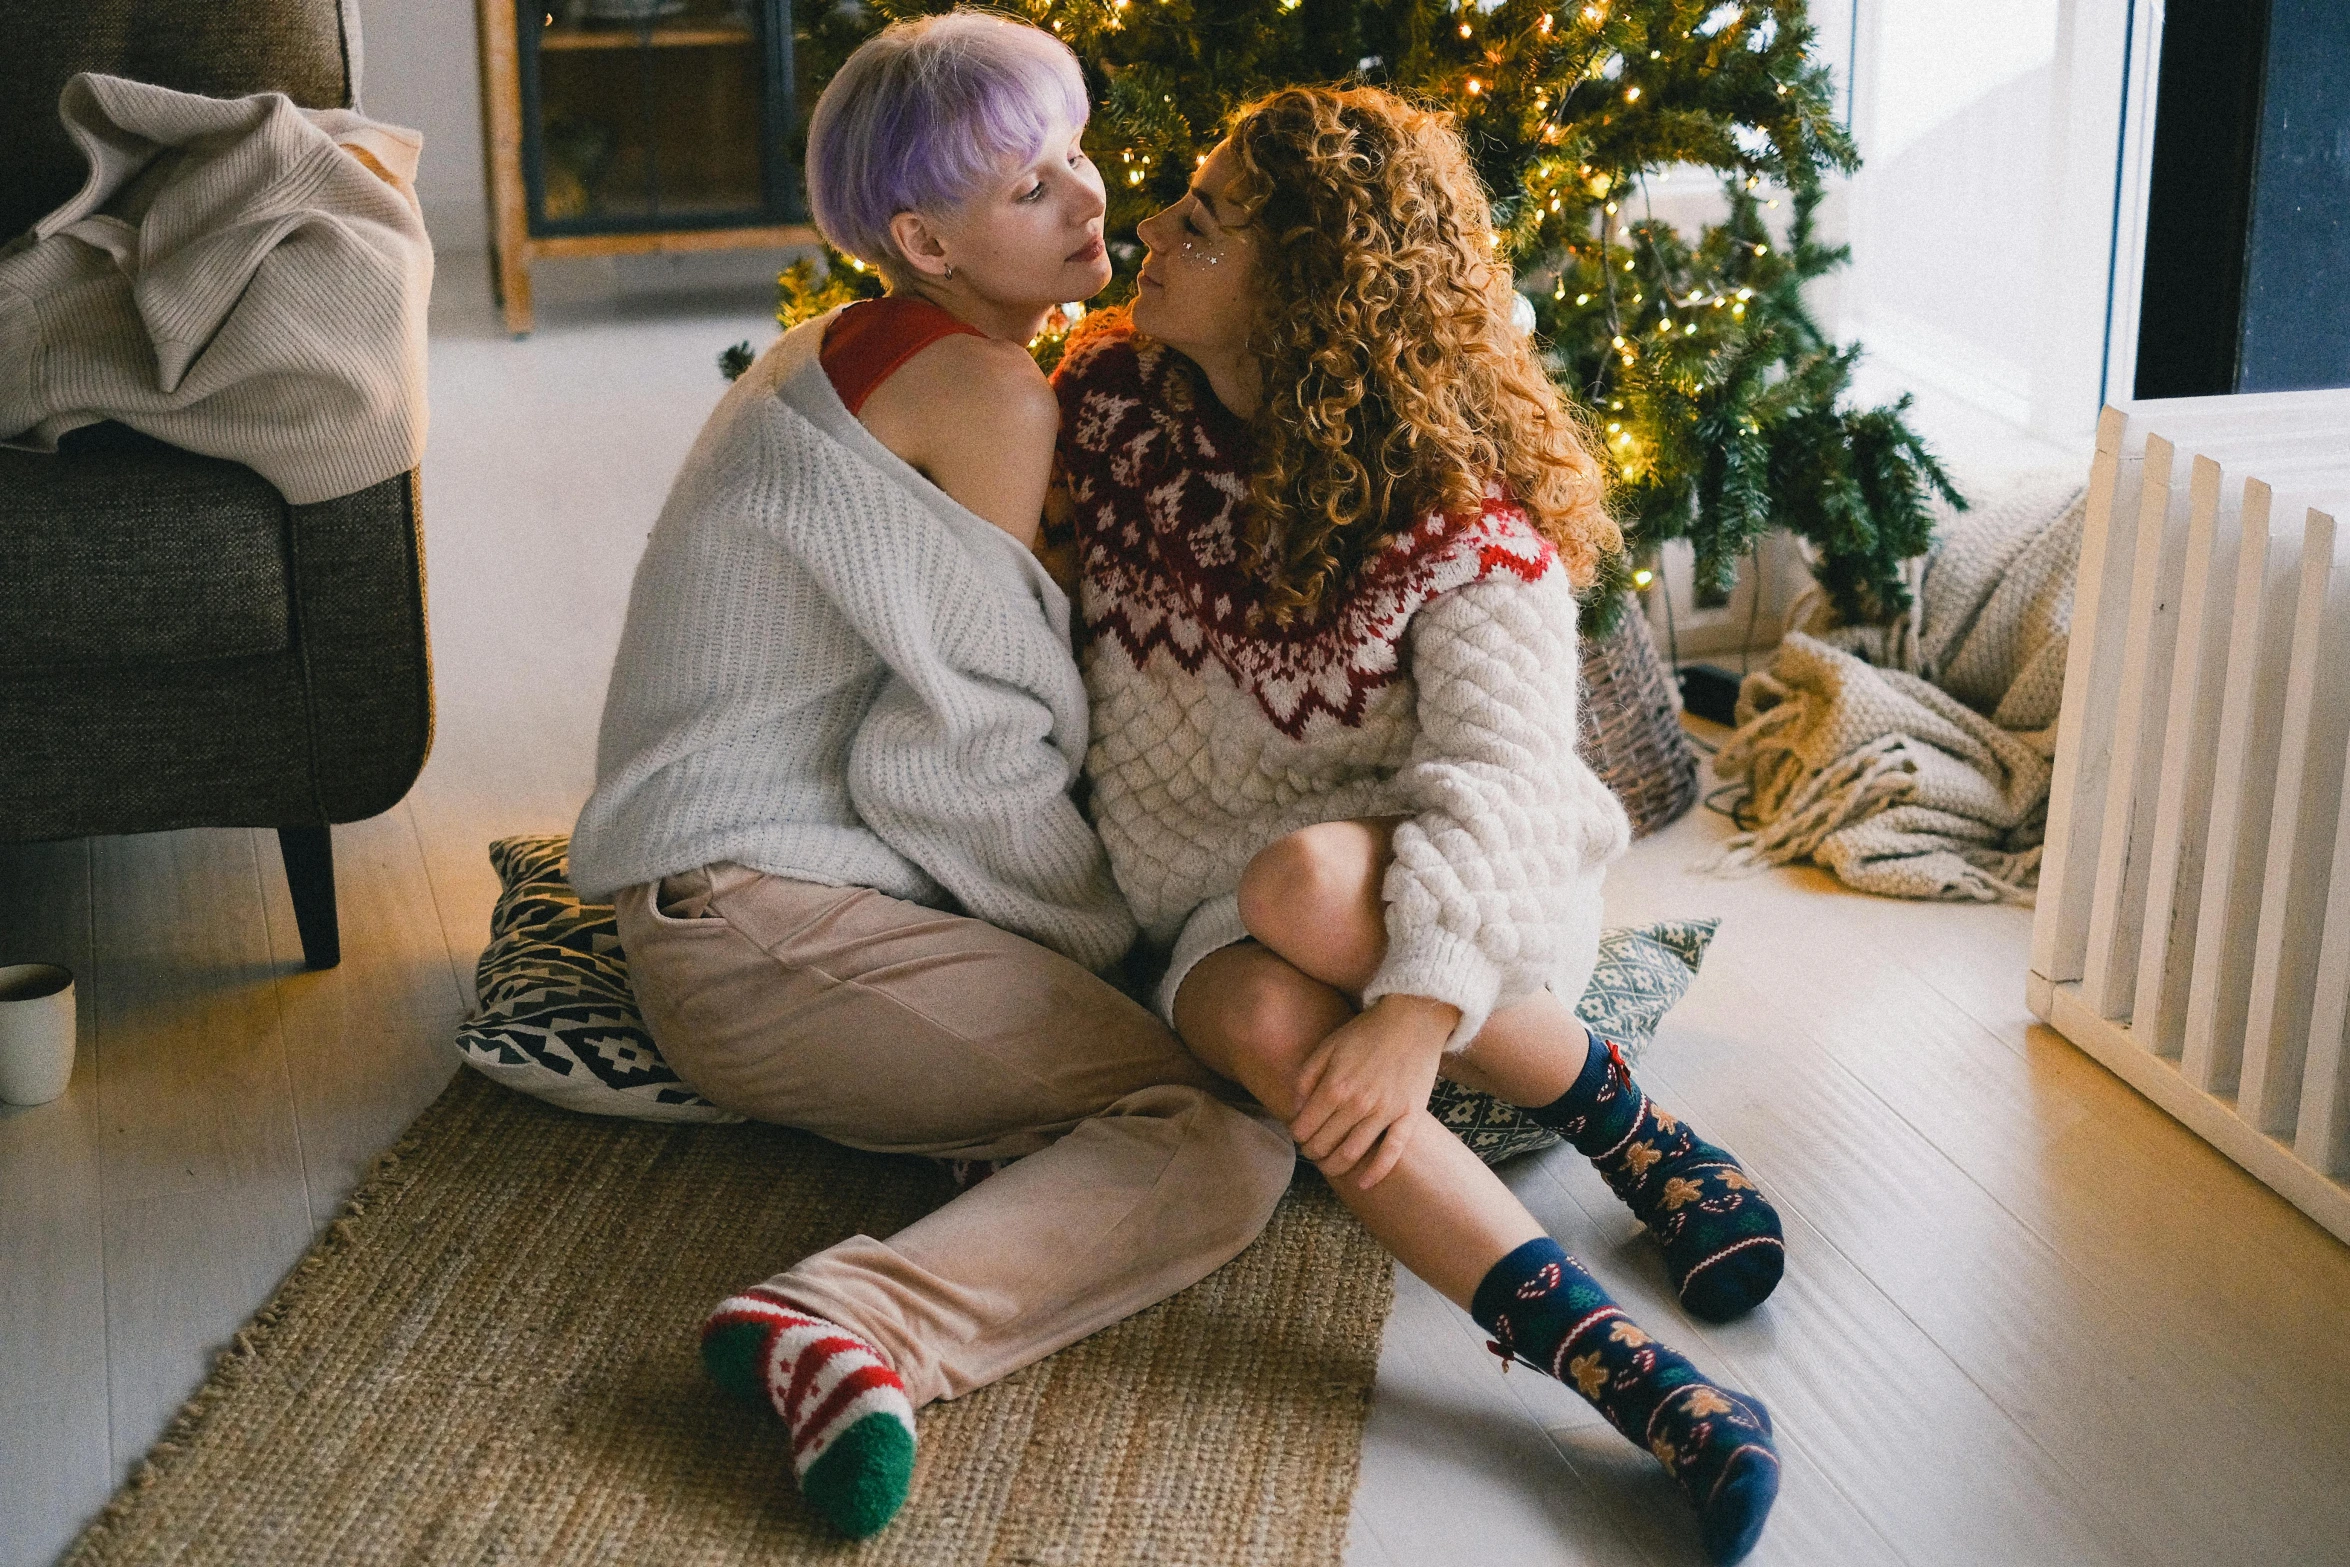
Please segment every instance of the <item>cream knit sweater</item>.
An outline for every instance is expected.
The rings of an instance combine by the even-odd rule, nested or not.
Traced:
[[[1088,733],[1085,694],[1069,651],[1067,600],[1025,548],[948,497],[887,450],[843,407],[817,357],[828,316],[795,328],[759,358],[722,399],[684,463],[639,566],[600,730],[597,783],[572,840],[572,881],[591,898],[717,861],[964,910],[1100,969],[1122,956],[1135,931],[1095,835],[1069,797]]]
[[[1158,1001],[1165,1015],[1192,964],[1245,935],[1235,895],[1243,868],[1267,844],[1305,825],[1357,817],[1403,815],[1384,889],[1389,950],[1362,999],[1397,993],[1434,997],[1462,1011],[1450,1048],[1464,1048],[1492,1012],[1545,986],[1570,999],[1581,994],[1596,960],[1604,867],[1630,840],[1622,805],[1577,754],[1576,604],[1565,569],[1504,495],[1490,491],[1482,515],[1429,518],[1368,563],[1320,629],[1291,635],[1246,618],[1251,591],[1234,558],[1234,514],[1245,492],[1244,430],[1197,394],[1156,344],[1115,334],[1084,343],[1055,376],[1064,407],[1063,461],[1075,507],[1094,737],[1088,761],[1096,817],[1120,886],[1148,936],[1173,951]]]
[[[85,72],[64,88],[59,113],[91,165],[82,191],[0,252],[0,443],[50,451],[63,433],[108,418],[185,449],[249,465],[297,505],[349,494],[417,466],[426,436],[426,318],[433,258],[413,187],[420,137],[347,110],[302,111],[278,92],[224,101]]]

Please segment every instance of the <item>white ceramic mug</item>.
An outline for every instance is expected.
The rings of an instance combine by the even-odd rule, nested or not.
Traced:
[[[21,964],[0,967],[0,1101],[20,1105],[43,1104],[65,1093],[73,1068],[76,1038],[73,977],[69,969],[49,964]]]

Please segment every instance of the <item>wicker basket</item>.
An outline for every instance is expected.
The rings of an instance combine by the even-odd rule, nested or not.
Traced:
[[[1679,722],[1678,705],[1669,673],[1655,646],[1645,615],[1636,602],[1624,605],[1613,631],[1584,641],[1581,651],[1582,700],[1579,705],[1580,751],[1584,759],[1625,804],[1635,837],[1644,836],[1683,816],[1697,800],[1699,780],[1695,754]]]

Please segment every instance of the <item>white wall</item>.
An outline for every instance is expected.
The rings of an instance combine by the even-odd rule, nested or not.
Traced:
[[[487,213],[481,148],[482,140],[475,12],[473,0],[358,0],[364,44],[362,103],[371,116],[420,130],[426,139],[417,184],[426,222],[440,252],[483,251],[487,244]]]

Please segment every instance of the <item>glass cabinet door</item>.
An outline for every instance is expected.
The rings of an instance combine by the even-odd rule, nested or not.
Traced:
[[[784,153],[793,116],[790,17],[784,0],[516,0],[527,221],[532,236],[734,227],[804,221],[805,211],[796,176]]]

